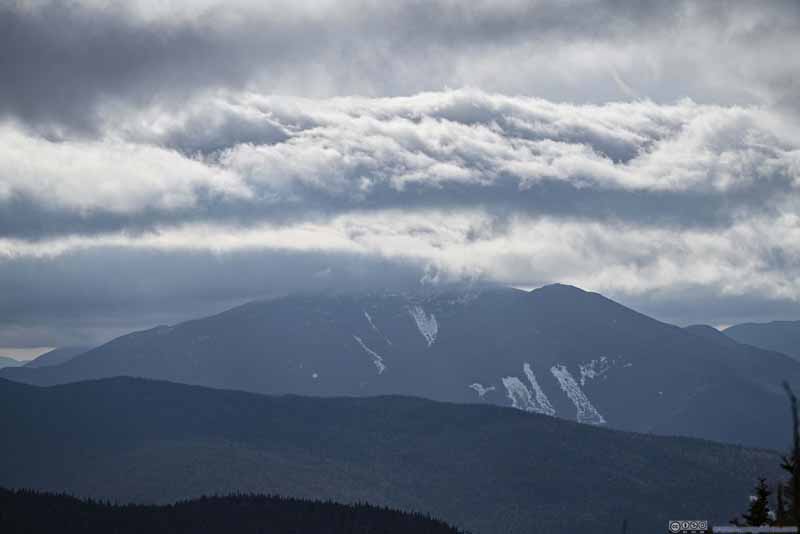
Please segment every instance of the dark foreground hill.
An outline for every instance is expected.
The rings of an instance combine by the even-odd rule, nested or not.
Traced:
[[[361,504],[350,505],[258,495],[234,495],[223,497],[207,497],[160,506],[134,505],[118,505],[105,502],[81,500],[65,495],[24,491],[12,491],[0,488],[0,532],[7,534],[106,534],[110,533],[121,534],[300,534],[459,534],[458,530],[429,517]]]
[[[776,453],[704,441],[619,432],[498,406],[449,404],[408,397],[342,398],[275,397],[130,378],[115,378],[43,388],[0,380],[0,428],[0,485],[13,488],[31,488],[127,502],[164,503],[203,495],[237,492],[274,494],[347,503],[362,502],[428,514],[476,533],[572,534],[577,532],[616,533],[626,517],[633,532],[660,532],[669,518],[706,518],[726,521],[740,511],[757,476],[778,477]]]
[[[781,352],[800,360],[800,321],[775,321],[767,323],[745,323],[732,326],[724,330],[725,335],[739,342],[770,350]]]
[[[421,295],[304,295],[251,303],[212,317],[125,335],[57,366],[0,370],[0,376],[37,385],[50,385],[82,380],[127,375],[263,393],[332,396],[411,395],[445,401],[495,404],[622,430],[697,437],[761,447],[784,448],[791,440],[786,428],[772,423],[774,414],[785,414],[786,404],[781,382],[787,380],[800,390],[800,363],[784,355],[728,342],[720,333],[687,330],[655,320],[594,293],[563,285],[551,285],[529,292],[504,287]]]

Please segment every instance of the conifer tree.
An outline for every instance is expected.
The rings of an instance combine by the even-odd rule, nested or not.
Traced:
[[[765,479],[761,477],[755,488],[755,495],[751,497],[751,502],[747,513],[743,514],[741,520],[735,519],[732,523],[738,526],[767,526],[772,525],[773,521],[769,503],[769,497],[771,493]]]

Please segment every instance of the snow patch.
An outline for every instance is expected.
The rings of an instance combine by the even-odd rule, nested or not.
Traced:
[[[587,363],[579,365],[580,371],[580,385],[585,386],[587,379],[593,380],[603,376],[611,369],[611,363],[607,357],[604,356],[598,359],[594,359]]]
[[[497,389],[493,386],[486,387],[479,383],[472,383],[468,387],[476,391],[478,395],[482,398],[488,393]]]
[[[438,324],[434,314],[428,316],[422,308],[423,307],[417,305],[413,307],[408,308],[409,313],[414,320],[421,334],[426,341],[429,347],[432,346],[436,339],[438,332]]]
[[[378,371],[378,374],[382,374],[385,370],[386,366],[383,362],[383,358],[377,353],[368,347],[362,340],[359,336],[352,335],[353,337],[365,352],[372,357],[374,365],[375,365]]]
[[[523,367],[524,372],[531,384],[532,389],[535,396],[536,408],[536,412],[548,415],[555,415],[556,412],[545,393],[541,388],[535,376],[529,363],[525,363]]]
[[[558,381],[562,389],[577,408],[577,422],[598,425],[607,423],[603,417],[591,403],[567,368],[563,365],[552,366],[550,370],[553,375]]]

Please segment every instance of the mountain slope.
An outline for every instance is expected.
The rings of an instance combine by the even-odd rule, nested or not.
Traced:
[[[740,347],[738,342],[721,332],[717,329],[709,325],[697,324],[684,327],[686,331],[696,336],[729,349],[738,350],[747,350],[743,347]]]
[[[105,534],[112,531],[117,534],[160,533],[213,534],[233,532],[240,534],[261,534],[269,524],[269,534],[295,534],[300,531],[333,534],[406,534],[410,532],[421,534],[459,534],[458,530],[438,521],[426,517],[364,505],[348,505],[257,495],[239,495],[205,498],[159,506],[133,505],[117,505],[101,502],[81,500],[69,496],[27,491],[8,491],[0,488],[0,530],[5,534],[41,532],[58,532],[62,534]]]
[[[204,494],[244,491],[347,502],[365,502],[427,513],[477,533],[532,533],[617,532],[624,517],[635,531],[659,531],[670,517],[705,517],[724,522],[740,509],[756,476],[778,477],[778,457],[774,453],[697,440],[623,433],[496,406],[451,404],[406,397],[344,398],[272,397],[125,377],[42,388],[0,380],[0,423],[6,434],[0,442],[0,486],[44,489],[122,501],[167,502]]]
[[[78,355],[90,350],[90,347],[59,347],[42,354],[23,365],[28,368],[34,368],[43,367],[61,364],[66,362]]]
[[[37,369],[23,368],[2,370],[1,376],[33,384],[48,385],[92,378],[128,375],[273,394],[288,393],[320,396],[402,394],[456,402],[485,402],[626,430],[695,436],[756,446],[785,447],[789,434],[763,414],[785,413],[787,404],[780,384],[784,379],[800,386],[800,364],[785,356],[735,344],[731,347],[683,329],[657,321],[601,296],[568,286],[554,285],[527,292],[499,287],[467,293],[444,293],[432,295],[293,296],[248,304],[212,317],[123,336],[60,365]],[[713,425],[697,417],[697,413],[713,420]]]
[[[745,323],[732,326],[724,330],[724,334],[738,342],[786,354],[800,360],[800,321],[775,321],[768,323]]]

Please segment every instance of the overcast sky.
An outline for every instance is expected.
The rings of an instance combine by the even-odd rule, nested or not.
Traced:
[[[481,279],[528,288],[559,281],[594,290],[671,323],[729,324],[746,320],[800,319],[800,29],[799,2],[452,1],[5,0],[0,9],[0,348],[96,343],[126,331],[208,314],[250,299],[297,290],[407,288]]]

